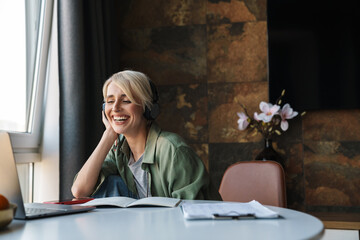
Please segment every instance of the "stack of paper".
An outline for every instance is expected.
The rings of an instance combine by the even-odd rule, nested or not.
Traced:
[[[183,203],[182,208],[185,219],[206,219],[229,218],[234,218],[238,219],[247,218],[278,218],[279,214],[271,210],[262,205],[254,200],[247,203],[230,202],[212,203]]]

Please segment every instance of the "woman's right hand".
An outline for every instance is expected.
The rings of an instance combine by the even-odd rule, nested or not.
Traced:
[[[106,128],[107,130],[110,126],[111,128],[111,125],[106,116],[104,110],[102,112],[102,121]]]
[[[114,131],[111,125],[106,116],[104,111],[102,111],[102,121],[105,126],[106,129],[104,134],[105,134],[110,137],[113,138],[113,142],[118,138],[118,134]]]

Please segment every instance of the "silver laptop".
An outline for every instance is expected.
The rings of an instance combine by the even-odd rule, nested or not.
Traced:
[[[74,205],[51,204],[35,203],[28,203],[24,204],[21,192],[20,184],[18,176],[12,147],[9,135],[7,132],[0,132],[0,194],[4,195],[11,203],[15,203],[17,206],[15,217],[17,219],[32,219],[41,217],[45,217],[59,215],[89,211],[96,207],[89,207]]]

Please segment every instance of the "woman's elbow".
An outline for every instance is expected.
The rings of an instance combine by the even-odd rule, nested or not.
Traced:
[[[88,191],[84,191],[84,189],[82,189],[79,187],[75,185],[73,185],[71,189],[72,194],[75,198],[88,197],[89,195],[90,194],[86,192]]]

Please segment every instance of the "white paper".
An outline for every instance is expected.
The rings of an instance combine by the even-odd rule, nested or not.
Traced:
[[[279,214],[271,210],[262,205],[258,201],[253,200],[253,201],[246,203],[229,202],[213,203],[183,203],[182,208],[185,219],[210,219],[214,218],[214,215],[217,214],[221,216],[230,216],[228,217],[236,216],[240,216],[253,215],[257,218],[278,218]]]

